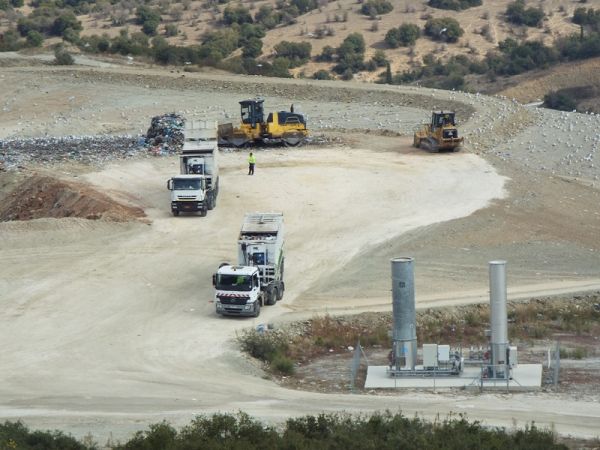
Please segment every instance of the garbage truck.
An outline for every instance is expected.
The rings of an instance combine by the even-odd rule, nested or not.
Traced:
[[[183,212],[200,212],[202,216],[206,216],[208,210],[212,210],[216,205],[219,188],[217,128],[217,122],[203,121],[188,121],[184,130],[184,143],[179,157],[180,161],[180,175],[173,177],[168,181],[167,186],[171,193],[171,212],[176,216]]]
[[[258,212],[245,214],[237,244],[238,255],[237,266],[224,262],[213,276],[213,284],[215,288],[215,296],[216,314],[225,315],[248,316],[259,317],[261,306],[274,304],[283,298],[285,288],[284,279],[284,236],[283,213],[264,213]]]

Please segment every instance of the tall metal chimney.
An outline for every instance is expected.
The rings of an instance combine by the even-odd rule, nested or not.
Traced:
[[[506,275],[506,261],[489,261],[490,298],[491,314],[491,337],[490,341],[491,347],[491,364],[495,366],[507,364],[508,333],[507,328],[507,298]],[[499,371],[506,376],[504,368],[500,368],[494,367],[494,373]]]
[[[396,370],[415,370],[417,351],[416,324],[415,295],[414,290],[414,272],[413,265],[414,259],[410,257],[401,257],[391,259],[392,282],[393,306],[393,342],[394,364]]]

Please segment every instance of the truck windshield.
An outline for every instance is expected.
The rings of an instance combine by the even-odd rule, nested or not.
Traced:
[[[240,275],[218,274],[216,288],[220,290],[248,291],[252,290],[252,277],[249,275]]]
[[[200,190],[202,186],[202,179],[173,179],[173,190]]]

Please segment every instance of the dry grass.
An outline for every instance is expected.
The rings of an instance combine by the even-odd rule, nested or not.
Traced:
[[[324,355],[345,353],[359,341],[364,348],[391,348],[391,337],[392,319],[391,314],[366,313],[347,317],[318,316],[306,321],[293,323],[281,329],[260,334],[253,331],[243,334],[240,338],[242,348],[261,360],[269,362],[272,358],[260,356],[281,353],[291,360],[304,364]],[[537,340],[571,336],[591,338],[591,342],[600,335],[600,294],[560,300],[552,299],[534,299],[526,303],[508,303],[509,333],[511,342],[533,342]],[[487,341],[484,330],[489,329],[489,305],[470,305],[461,307],[429,309],[417,312],[417,339],[419,343],[442,342],[457,346],[484,345]],[[597,351],[584,345],[564,349],[572,358],[585,357]],[[257,348],[258,341],[259,353],[248,350]]]
[[[323,2],[321,7],[297,18],[297,23],[289,26],[279,27],[269,31],[264,39],[263,55],[272,55],[274,45],[283,40],[311,42],[314,55],[319,54],[326,45],[337,47],[350,32],[363,33],[367,46],[366,60],[371,58],[377,49],[384,49],[394,71],[410,69],[412,60],[420,61],[423,56],[436,50],[439,45],[426,38],[418,39],[411,57],[407,48],[389,49],[384,45],[384,36],[389,29],[404,23],[414,23],[422,27],[428,17],[452,17],[458,20],[466,32],[457,44],[449,45],[438,55],[444,57],[452,55],[473,53],[473,49],[482,56],[504,38],[522,35],[526,31],[528,39],[537,39],[549,43],[557,36],[576,32],[579,28],[570,22],[571,13],[578,4],[572,3],[566,4],[561,0],[546,0],[541,5],[549,16],[541,28],[511,27],[504,22],[503,13],[510,0],[485,0],[483,5],[460,12],[435,9],[426,6],[426,0],[391,0],[395,10],[376,18],[377,27],[373,27],[373,21],[358,12],[361,5],[354,0],[341,0],[334,2]],[[176,4],[164,5],[161,0],[149,0],[149,6],[163,6],[163,20],[159,27],[159,33],[164,36],[166,24],[175,24],[180,31],[179,35],[167,39],[174,45],[191,45],[198,44],[203,33],[221,26],[218,22],[225,5],[216,5],[207,9],[207,1],[187,1],[182,5]],[[107,4],[102,11],[79,17],[85,27],[81,35],[104,34],[116,37],[121,29],[127,29],[131,32],[140,31],[140,27],[133,23],[135,8]],[[296,70],[296,74],[303,72],[308,76],[320,69],[328,69],[328,64],[312,62]],[[263,4],[275,4],[275,0],[242,2],[244,6],[251,8],[251,13],[255,13]],[[329,27],[334,34],[318,38],[313,31],[325,26]],[[377,78],[377,73],[359,73],[358,78],[368,81]],[[587,1],[586,7],[600,7],[600,0]],[[112,16],[124,21],[123,25],[113,27]],[[331,21],[336,15],[348,20]],[[28,10],[27,6],[21,9],[25,14]],[[562,6],[564,13],[558,12]]]

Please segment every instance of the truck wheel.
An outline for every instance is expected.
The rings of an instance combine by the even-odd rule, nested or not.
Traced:
[[[207,208],[208,210],[212,210],[214,207],[214,199],[213,194],[209,194],[207,200]]]
[[[260,314],[260,302],[258,301],[255,302],[255,307],[253,317],[258,317]]]
[[[179,210],[173,210],[172,212],[173,216],[179,216],[179,212],[180,214]]]
[[[205,217],[206,216],[208,211],[207,211],[206,207],[204,210],[203,208],[200,212],[200,216],[202,217]]]
[[[281,282],[279,289],[276,290],[276,301],[280,301],[283,297],[285,288],[284,282]]]
[[[269,305],[274,305],[276,301],[276,295],[274,290],[273,289],[269,289],[266,293],[266,304]]]

